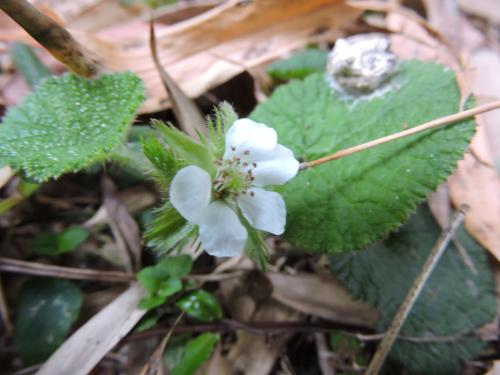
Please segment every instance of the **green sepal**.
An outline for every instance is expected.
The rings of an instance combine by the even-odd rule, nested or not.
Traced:
[[[153,220],[148,224],[144,237],[146,244],[151,247],[159,254],[163,254],[167,253],[175,247],[186,241],[196,233],[196,226],[186,221],[172,205],[169,201],[165,201],[161,207],[155,210]]]
[[[215,157],[208,147],[202,144],[198,143],[188,136],[172,126],[167,126],[162,122],[157,120],[153,120],[153,124],[161,133],[165,141],[172,149],[179,158],[185,160],[188,165],[195,165],[207,171],[212,177],[216,175]]]
[[[177,158],[172,148],[167,147],[158,140],[155,136],[152,136],[142,140],[142,146],[143,152],[146,157],[151,163],[153,167],[150,172],[153,177],[165,191],[167,191],[173,178],[179,169],[180,169],[188,164],[186,162]]]
[[[208,118],[208,122],[209,138],[214,155],[218,158],[222,158],[225,150],[225,135],[228,130],[238,118],[238,116],[232,106],[227,102],[221,102],[218,107],[214,107],[214,116]]]
[[[259,267],[262,271],[266,270],[269,259],[269,250],[262,236],[262,232],[252,227],[250,223],[246,220],[240,212],[238,212],[239,219],[247,231],[248,237],[245,247],[245,251],[249,258],[256,262]]]

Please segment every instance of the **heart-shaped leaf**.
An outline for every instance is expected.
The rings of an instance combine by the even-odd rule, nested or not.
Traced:
[[[8,111],[0,127],[0,165],[7,164],[16,169],[23,169],[28,176],[40,181],[55,178],[66,172],[79,170],[93,163],[107,158],[109,152],[123,140],[127,128],[144,98],[144,90],[140,79],[132,73],[105,74],[96,80],[88,80],[71,74],[50,78],[43,82],[34,93],[30,94],[17,106]]]

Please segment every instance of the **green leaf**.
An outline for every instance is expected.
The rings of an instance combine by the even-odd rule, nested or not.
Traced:
[[[180,278],[190,273],[192,266],[192,260],[190,256],[184,255],[169,257],[163,259],[157,264],[153,266],[143,268],[137,275],[138,280],[149,293],[146,297],[141,300],[139,304],[139,308],[150,309],[156,307],[166,302],[168,297],[182,290],[182,282]]]
[[[196,227],[186,221],[180,214],[171,204],[168,200],[163,205],[155,211],[153,221],[149,224],[144,236],[147,244],[160,254],[167,253],[175,247],[181,244],[193,235],[196,230]]]
[[[134,330],[136,332],[143,332],[152,328],[156,325],[160,317],[159,315],[153,314],[155,315],[150,315],[143,318],[138,324]]]
[[[198,143],[188,136],[175,128],[171,126],[168,126],[159,121],[156,120],[152,122],[161,133],[166,143],[171,147],[178,157],[186,161],[190,165],[195,165],[207,171],[211,176],[215,175],[216,171],[214,162],[216,158],[206,145]]]
[[[155,266],[160,269],[167,274],[171,276],[179,277],[183,277],[187,275],[191,272],[192,266],[192,258],[187,255],[181,255],[177,256],[172,256],[163,259]]]
[[[0,214],[2,214],[31,196],[40,186],[40,184],[29,181],[23,178],[21,178],[17,187],[18,193],[20,194],[14,194],[10,197],[2,200],[0,200]]]
[[[148,296],[143,298],[139,303],[138,307],[144,309],[151,309],[161,305],[165,303],[170,296],[182,290],[182,282],[179,278],[175,277],[169,277],[164,280],[158,283],[156,290]],[[152,280],[144,280],[148,277],[144,275],[139,280],[143,285],[147,285]]]
[[[35,254],[46,255],[57,255],[74,250],[88,238],[89,232],[84,228],[77,226],[72,226],[57,234],[47,233],[41,233],[34,238],[32,245],[32,250]]]
[[[29,86],[34,87],[47,77],[51,76],[51,73],[47,67],[42,63],[38,57],[28,45],[21,43],[15,42],[11,44],[10,53],[16,66],[23,76]]]
[[[188,342],[184,349],[182,357],[180,361],[175,368],[172,369],[172,375],[191,375],[208,359],[216,343],[220,340],[220,336],[218,334],[210,333],[204,333],[193,339]]]
[[[295,53],[287,59],[277,61],[269,65],[267,72],[271,77],[284,80],[293,79],[302,79],[313,73],[325,71],[328,55],[329,52],[315,49],[309,49]]]
[[[4,162],[15,169],[24,169],[27,175],[35,180],[42,181],[57,177],[66,172],[79,170],[99,161],[105,160],[107,156],[124,138],[126,129],[133,119],[138,108],[144,98],[144,90],[141,80],[133,74],[129,72],[103,75],[97,80],[88,80],[69,74],[59,77],[49,78],[38,87],[37,91],[29,95],[16,107],[9,109],[0,128],[0,162]]]
[[[197,290],[190,293],[177,301],[176,306],[187,313],[189,315],[205,322],[213,321],[222,317],[222,310],[217,300],[209,293],[203,290]]]
[[[456,237],[467,251],[477,271],[473,273],[465,264],[463,259],[455,246],[451,244],[435,269],[402,329],[401,334],[411,336],[450,336],[470,333],[494,319],[496,310],[495,287],[493,276],[489,268],[485,251],[463,230],[458,232]],[[441,231],[431,214],[427,206],[421,206],[407,224],[385,241],[359,253],[337,255],[330,258],[331,269],[351,292],[355,298],[365,301],[375,306],[382,313],[377,330],[385,332],[438,237]],[[480,340],[469,336],[446,342],[419,343],[402,340],[397,340],[390,354],[391,359],[400,363],[413,373],[432,374],[459,374],[463,362],[474,358],[484,345]]]
[[[14,334],[14,346],[26,365],[43,362],[56,350],[66,337],[73,323],[77,320],[83,299],[80,289],[73,283],[65,280],[42,278],[32,278],[23,285],[20,295]]]
[[[360,249],[372,243],[407,220],[417,204],[446,179],[461,158],[474,132],[474,120],[467,120],[454,125],[400,139],[302,172],[285,186],[285,199],[287,207],[287,227],[285,236],[292,244],[311,251],[337,252]],[[399,89],[368,100],[341,99],[332,93],[323,75],[314,74],[301,81],[294,81],[277,89],[268,101],[258,106],[251,118],[275,128],[279,135],[279,142],[291,148],[298,159],[313,160],[340,150],[404,130],[436,118],[454,113],[459,109],[460,96],[453,72],[437,64],[412,61],[400,63],[399,72],[392,83]]]

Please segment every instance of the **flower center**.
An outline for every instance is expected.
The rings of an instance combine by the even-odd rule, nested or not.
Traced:
[[[249,191],[253,184],[254,179],[253,170],[257,167],[257,163],[250,163],[242,160],[238,157],[234,157],[230,159],[221,159],[216,161],[217,169],[217,175],[213,182],[213,193],[216,199],[236,198],[241,194],[249,194],[253,197],[253,192]],[[249,151],[245,151],[245,155],[249,155]]]

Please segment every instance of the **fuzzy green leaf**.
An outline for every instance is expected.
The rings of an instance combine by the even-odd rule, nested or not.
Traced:
[[[329,52],[315,49],[309,49],[295,53],[287,59],[277,61],[271,64],[267,69],[268,74],[273,78],[286,80],[289,79],[302,79],[313,73],[324,71],[327,63],[328,53]]]
[[[14,336],[14,345],[17,351],[21,356],[26,365],[43,362],[55,351],[64,340],[72,325],[78,317],[83,298],[79,288],[71,282],[66,280],[42,278],[35,278],[29,280],[23,285],[19,299]]]
[[[452,339],[448,342],[419,343],[398,339],[389,355],[392,360],[404,366],[413,373],[422,374],[458,374],[464,361],[474,358],[484,346],[480,339],[475,339],[471,333],[479,327],[493,320],[496,312],[495,287],[493,276],[488,265],[485,251],[463,230],[458,232],[456,238],[467,251],[478,273],[472,272],[465,264],[463,259],[455,246],[451,244],[435,269],[402,329],[401,334],[409,336],[451,336],[470,333],[471,335]],[[381,318],[378,324],[379,331],[384,333],[391,322],[399,306],[422,267],[441,231],[427,207],[422,205],[409,222],[383,243],[375,245],[364,251],[357,253],[335,255],[330,258],[331,269],[351,292],[354,297],[365,301],[375,306],[381,312]]]
[[[446,179],[460,159],[474,131],[474,120],[467,120],[454,125],[400,139],[302,172],[284,187],[288,213],[285,237],[292,243],[307,250],[334,252],[357,250],[372,243],[407,220],[417,204]],[[460,98],[454,74],[441,65],[413,61],[402,63],[393,83],[399,89],[369,100],[341,99],[332,92],[324,76],[320,74],[311,75],[303,81],[295,81],[278,88],[269,100],[258,106],[252,115],[253,119],[275,128],[279,135],[279,142],[291,148],[299,159],[312,160],[355,145],[382,137],[458,111]]]
[[[67,172],[80,170],[95,162],[105,160],[107,156],[124,138],[126,129],[133,119],[138,108],[144,98],[144,91],[142,83],[133,73],[124,73],[104,75],[95,80],[88,80],[69,74],[59,77],[49,78],[38,87],[37,91],[29,95],[17,106],[8,111],[0,128],[0,165],[2,161],[16,169],[24,169],[27,175],[38,181],[42,181],[57,177]]]

